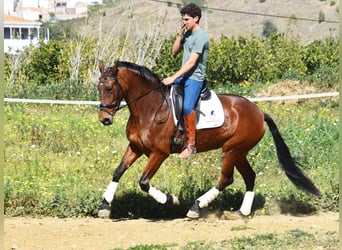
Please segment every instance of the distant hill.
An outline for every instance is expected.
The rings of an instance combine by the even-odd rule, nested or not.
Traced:
[[[265,22],[268,21],[274,24],[278,31],[286,34],[289,30],[295,34],[299,35],[303,44],[330,36],[339,37],[339,24],[335,22],[339,20],[339,0],[300,0],[290,0],[286,1],[282,0],[231,0],[227,1],[217,0],[207,0],[207,11],[203,11],[203,16],[200,23],[208,31],[211,38],[217,38],[222,35],[229,36],[247,36],[251,34],[261,36]],[[161,32],[168,35],[176,32],[180,24],[180,19],[179,10],[176,4],[182,1],[130,0],[116,0],[112,6],[100,10],[94,13],[85,21],[73,21],[73,24],[94,35],[97,36],[107,33],[117,34],[118,29],[119,30],[132,36],[141,36],[156,29],[161,29]],[[318,22],[319,18],[322,22]]]

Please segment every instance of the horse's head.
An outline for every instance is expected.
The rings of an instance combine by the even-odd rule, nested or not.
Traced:
[[[98,88],[100,99],[100,103],[99,120],[105,125],[111,125],[113,122],[113,118],[116,112],[120,107],[120,103],[122,99],[122,90],[118,79],[116,66],[105,68],[101,61],[99,64],[99,69],[101,73],[99,80]]]

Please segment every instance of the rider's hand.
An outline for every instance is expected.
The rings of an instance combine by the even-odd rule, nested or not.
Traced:
[[[179,30],[178,35],[183,36],[187,29],[186,28],[186,24],[182,24],[180,31]]]
[[[168,77],[163,80],[162,81],[163,84],[166,85],[170,85],[177,79],[175,77],[171,76],[172,77]]]

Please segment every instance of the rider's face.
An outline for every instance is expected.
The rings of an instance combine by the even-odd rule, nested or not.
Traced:
[[[182,22],[184,26],[186,29],[190,29],[191,30],[195,25],[198,20],[198,19],[197,15],[196,17],[192,17],[187,14],[184,14],[182,17]]]

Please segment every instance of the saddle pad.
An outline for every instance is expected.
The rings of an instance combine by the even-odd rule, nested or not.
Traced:
[[[211,98],[207,100],[201,100],[200,103],[200,110],[196,110],[196,111],[199,115],[198,121],[197,122],[196,129],[203,129],[214,128],[222,126],[222,125],[224,121],[224,113],[222,105],[216,93],[212,90],[210,90],[211,94]],[[175,126],[177,126],[178,121],[175,113],[175,109],[174,104],[172,99],[171,97],[172,103],[172,107],[174,120],[175,122]],[[183,130],[182,126],[180,126],[180,129]],[[172,92],[171,95],[172,97]]]

